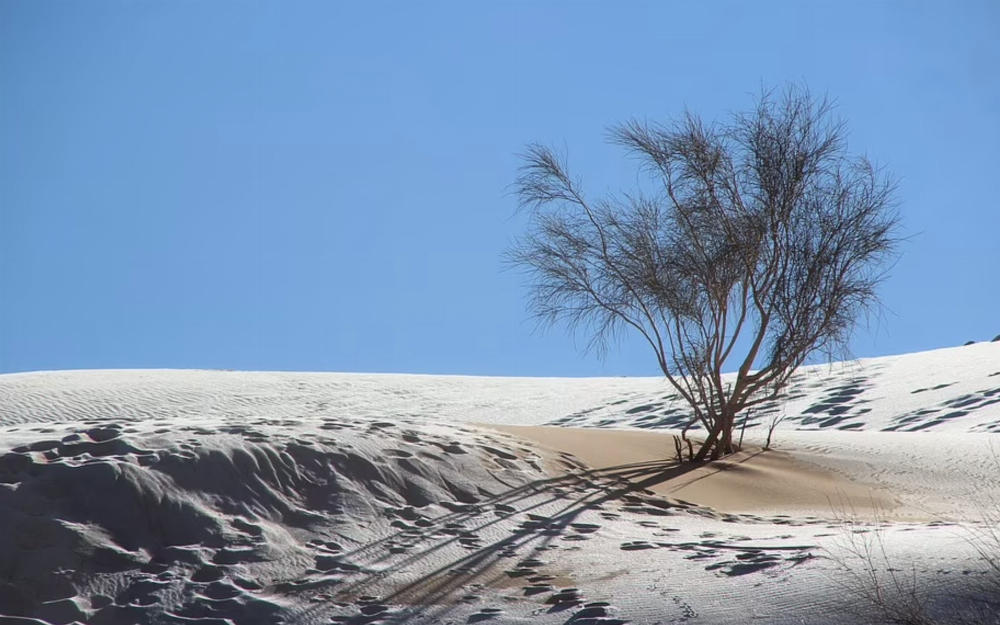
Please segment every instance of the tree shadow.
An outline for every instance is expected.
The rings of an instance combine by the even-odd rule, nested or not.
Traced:
[[[586,541],[586,534],[600,529],[596,524],[576,522],[585,511],[604,511],[604,505],[618,500],[626,503],[625,510],[664,516],[695,507],[692,503],[670,501],[648,490],[707,464],[663,460],[620,465],[603,469],[579,469],[563,476],[537,480],[434,519],[425,519],[418,529],[407,522],[402,530],[339,555],[343,563],[366,562],[362,571],[355,563],[350,575],[329,577],[335,601],[360,605],[361,614],[334,618],[339,623],[403,622],[418,615],[441,618],[451,613],[463,597],[454,597],[463,588],[480,583],[481,587],[520,589],[525,597],[549,593],[546,603],[549,613],[579,609],[600,612],[601,606],[584,606],[578,592],[562,592],[545,582],[558,580],[537,570],[543,563],[534,556],[546,551],[556,540],[567,536]],[[416,565],[434,561],[435,568],[383,595],[375,597],[386,581]],[[478,533],[517,516],[527,517],[510,536],[484,544]],[[425,543],[423,547],[401,557],[388,548],[400,541]],[[467,554],[437,565],[445,549],[456,545],[469,549]],[[470,617],[469,622],[484,621],[496,615],[488,608]],[[532,514],[560,502],[562,506],[552,514]],[[390,610],[393,605],[405,605],[408,609],[395,613]],[[574,622],[582,615],[574,615],[569,622]],[[316,586],[306,583],[303,588]]]

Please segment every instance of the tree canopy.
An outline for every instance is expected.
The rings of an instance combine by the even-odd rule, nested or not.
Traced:
[[[859,320],[879,308],[877,289],[898,254],[900,221],[894,198],[895,178],[863,157],[848,154],[845,123],[836,119],[829,99],[813,97],[806,88],[791,86],[780,92],[764,91],[749,110],[734,114],[727,123],[707,123],[691,112],[664,123],[633,120],[610,128],[609,140],[635,158],[651,186],[592,200],[552,149],[536,144],[527,146],[514,188],[521,207],[531,213],[527,232],[508,250],[508,260],[528,274],[531,292],[529,308],[541,323],[565,322],[590,336],[588,347],[602,350],[623,331],[637,333],[649,344],[667,381],[691,407],[692,417],[682,436],[697,423],[707,432],[693,460],[714,459],[737,451],[733,433],[740,412],[779,396],[796,369],[812,355],[844,351]]]

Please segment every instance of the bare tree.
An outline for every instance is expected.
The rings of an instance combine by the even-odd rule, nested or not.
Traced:
[[[624,331],[635,331],[652,347],[664,376],[694,411],[682,434],[698,423],[707,433],[693,460],[715,459],[738,450],[732,435],[739,411],[776,398],[797,368],[813,353],[832,354],[845,346],[860,316],[878,308],[876,289],[896,255],[899,240],[893,178],[864,157],[848,156],[843,123],[833,118],[830,101],[812,97],[806,89],[790,85],[784,92],[763,91],[751,110],[734,115],[728,124],[706,124],[691,112],[667,124],[633,121],[611,128],[609,141],[625,148],[653,183],[646,189],[591,201],[552,149],[536,144],[527,146],[515,188],[521,207],[530,211],[529,231],[508,250],[508,260],[528,273],[532,292],[529,308],[542,324],[562,321],[590,335],[589,347],[602,351]],[[727,366],[736,374],[722,378]]]

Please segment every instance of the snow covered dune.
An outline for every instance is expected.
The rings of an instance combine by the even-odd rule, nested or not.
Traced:
[[[957,588],[980,575],[983,566],[959,525],[977,520],[977,503],[1000,502],[995,433],[1000,427],[1000,342],[802,370],[784,402],[766,407],[747,426],[748,449],[737,457],[695,468],[674,464],[671,431],[687,414],[662,379],[516,379],[432,376],[202,371],[86,371],[0,375],[0,623],[517,623],[587,624],[682,622],[856,623],[852,597],[833,590],[844,515],[892,521],[883,528],[888,555],[913,567],[915,583],[938,589]],[[782,416],[772,452],[759,449],[768,420]]]

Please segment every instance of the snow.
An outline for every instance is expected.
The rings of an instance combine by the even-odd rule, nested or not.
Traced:
[[[784,416],[774,435],[775,452],[752,453],[686,475],[671,464],[672,446],[642,445],[631,432],[666,437],[687,415],[664,379],[654,378],[547,379],[401,375],[148,370],[42,372],[0,375],[0,615],[57,623],[566,623],[855,623],[860,601],[844,590],[851,537],[882,541],[888,558],[912,570],[914,583],[937,592],[963,588],[984,569],[969,534],[1000,495],[996,432],[1000,432],[1000,342],[801,369],[785,400],[758,411],[745,434],[750,445],[762,442],[769,419]],[[541,438],[540,431],[506,426],[588,427],[590,436]],[[776,501],[784,484],[830,496],[826,506],[819,499]],[[645,460],[629,466],[597,465],[610,449]],[[843,503],[868,491],[880,503],[867,508]]]

